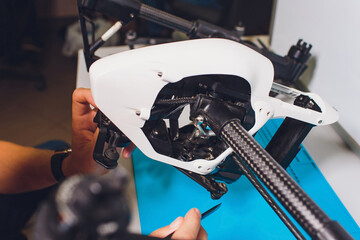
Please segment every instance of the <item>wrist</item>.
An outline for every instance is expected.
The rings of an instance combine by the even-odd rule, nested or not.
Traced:
[[[77,174],[83,174],[87,173],[84,167],[84,166],[81,165],[76,157],[72,154],[70,155],[64,159],[62,167],[63,172],[66,178]]]
[[[104,168],[98,164],[89,156],[90,157],[79,156],[75,153],[72,153],[72,154],[65,158],[63,162],[62,168],[63,174],[67,177],[78,174],[102,174],[107,172],[105,168]]]
[[[65,177],[67,177],[71,176],[75,174],[74,171],[74,170],[71,166],[71,164],[73,156],[71,155],[70,155],[66,157],[63,162],[62,166],[62,170]]]

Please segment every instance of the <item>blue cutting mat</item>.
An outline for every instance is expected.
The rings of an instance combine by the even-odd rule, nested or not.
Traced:
[[[209,193],[205,189],[171,166],[149,159],[137,149],[133,155],[134,173],[142,234],[148,234],[160,227],[170,224],[177,216],[184,216],[189,209],[196,207],[203,212],[221,202],[222,206],[210,216],[202,221],[202,225],[208,233],[209,240],[222,239],[266,239],[287,240],[295,238],[245,177],[241,177],[237,182],[228,185],[228,192],[219,200],[212,200]],[[360,239],[360,229],[327,182],[306,150],[302,148],[289,167],[288,172],[325,212],[334,220],[339,221],[355,239]],[[282,120],[271,120],[256,134],[256,140],[264,146],[275,132]],[[302,231],[305,236],[309,237]]]

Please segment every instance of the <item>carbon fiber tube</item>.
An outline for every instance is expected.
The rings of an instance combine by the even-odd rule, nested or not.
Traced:
[[[186,33],[190,33],[193,27],[193,23],[184,19],[152,7],[144,4],[141,4],[139,14],[140,17],[150,21],[153,22],[157,23],[163,26],[178,30]]]
[[[232,157],[241,170],[248,179],[261,195],[264,199],[278,216],[295,237],[296,239],[300,240],[304,240],[306,239],[292,222],[267,191],[256,177],[248,168],[244,162],[235,154],[233,154]]]
[[[274,195],[284,207],[309,235],[314,239],[354,239],[336,222],[331,220],[322,210],[301,188],[287,173],[260,145],[242,126],[239,121],[233,120],[224,125],[220,132],[220,136],[246,164],[256,175],[260,180]],[[335,223],[337,231],[333,231],[329,227],[334,225],[331,223]],[[325,238],[322,236],[330,236],[333,238]]]

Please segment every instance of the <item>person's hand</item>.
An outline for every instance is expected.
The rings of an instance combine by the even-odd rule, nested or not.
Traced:
[[[65,160],[63,164],[63,170],[65,175],[68,176],[80,173],[93,173],[101,174],[106,172],[105,169],[93,160],[93,153],[98,133],[97,124],[93,122],[97,109],[96,105],[92,97],[90,89],[78,88],[73,92],[72,113],[72,154],[67,158]],[[128,158],[134,149],[135,145],[131,144],[123,150],[123,157]],[[95,109],[90,108],[90,103],[94,108]]]
[[[201,214],[199,210],[194,208],[189,210],[185,217],[179,217],[169,225],[156,230],[149,235],[151,236],[160,238],[164,238],[171,234],[172,234],[171,239],[194,240],[208,240],[207,233],[201,225]]]

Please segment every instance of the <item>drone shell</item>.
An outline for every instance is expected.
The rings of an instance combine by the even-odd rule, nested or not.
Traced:
[[[92,94],[98,108],[147,156],[156,160],[201,174],[209,174],[233,150],[229,149],[215,159],[211,160],[198,159],[190,162],[185,162],[157,153],[153,148],[141,129],[150,116],[151,109],[159,92],[166,84],[177,82],[187,77],[202,75],[217,74],[238,76],[248,81],[251,88],[251,104],[255,112],[255,125],[249,131],[250,135],[258,130],[272,117],[288,116],[318,125],[321,117],[321,124],[327,124],[337,120],[336,114],[325,114],[324,110],[330,108],[316,95],[311,95],[320,106],[324,113],[321,113],[301,108],[274,98],[268,97],[273,83],[274,70],[271,61],[257,52],[246,46],[234,41],[222,39],[198,39],[158,45],[141,48],[119,53],[105,57],[93,63],[89,71]]]

